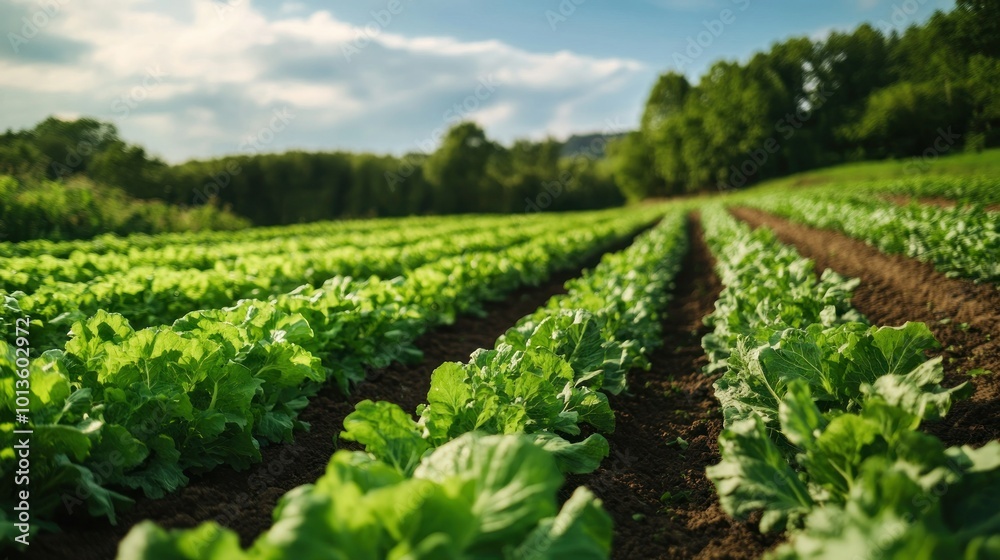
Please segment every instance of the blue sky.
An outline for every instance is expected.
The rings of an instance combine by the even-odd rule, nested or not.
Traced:
[[[460,119],[475,119],[493,139],[564,137],[575,132],[621,131],[634,127],[649,89],[659,73],[673,68],[696,78],[716,59],[742,59],[788,36],[808,36],[819,39],[833,30],[847,30],[866,20],[884,29],[923,21],[937,9],[951,9],[953,0],[618,0],[524,0],[458,2],[441,0],[262,1],[242,0],[5,0],[0,6],[0,27],[7,39],[0,46],[0,128],[25,128],[53,113],[69,118],[86,115],[114,122],[127,139],[172,162],[224,154],[280,151],[292,148],[400,153],[433,150],[447,126]]]

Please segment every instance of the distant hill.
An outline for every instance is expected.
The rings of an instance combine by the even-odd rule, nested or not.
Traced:
[[[582,155],[597,158],[601,158],[605,157],[605,149],[608,142],[625,136],[627,132],[608,134],[603,133],[577,134],[573,135],[564,142],[561,153],[562,157],[571,157]]]

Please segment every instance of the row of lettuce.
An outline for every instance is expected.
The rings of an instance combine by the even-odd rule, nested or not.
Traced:
[[[83,282],[113,274],[120,274],[136,268],[153,266],[173,270],[229,270],[249,257],[255,258],[282,255],[304,254],[322,251],[380,249],[410,245],[418,242],[489,229],[509,229],[537,224],[543,221],[539,215],[523,217],[485,217],[483,222],[449,219],[425,219],[404,229],[389,229],[385,227],[288,234],[275,233],[272,237],[260,238],[256,235],[207,243],[181,243],[157,247],[127,246],[120,251],[94,252],[75,251],[65,256],[43,255],[0,257],[3,269],[0,273],[0,281],[9,290],[31,291],[42,285],[66,282]]]
[[[247,559],[252,558],[435,559],[601,559],[610,556],[612,522],[591,492],[581,486],[559,510],[557,496],[565,473],[591,473],[610,452],[602,433],[614,431],[614,416],[606,397],[624,390],[629,369],[648,367],[647,355],[660,341],[660,318],[687,245],[684,214],[677,209],[625,251],[605,257],[597,268],[567,283],[567,294],[558,296],[508,330],[491,349],[477,350],[466,363],[445,363],[433,371],[427,403],[418,407],[415,418],[394,403],[362,401],[345,420],[342,438],[362,443],[366,452],[337,451],[320,481],[289,491],[276,508],[274,525],[247,550],[242,549],[235,533],[210,522],[193,529],[167,531],[148,521],[136,526],[121,544],[119,558]],[[595,433],[583,439],[583,425]]]
[[[922,422],[943,418],[954,400],[969,393],[967,385],[943,389],[941,358],[928,359],[924,353],[938,344],[922,322],[895,327],[872,327],[849,303],[856,280],[847,280],[828,270],[817,281],[812,265],[764,228],[752,231],[719,208],[707,208],[702,212],[707,241],[717,259],[716,269],[725,287],[708,322],[714,330],[702,340],[712,370],[723,372],[714,385],[724,416],[724,430],[720,437],[721,463],[708,469],[725,510],[740,519],[759,511],[761,531],[788,530],[789,540],[769,555],[774,558],[1000,558],[1000,443],[994,442],[980,448],[946,447],[941,441],[918,430]]]
[[[30,361],[32,452],[32,515],[35,520],[47,519],[60,509],[84,509],[114,521],[116,506],[129,500],[114,489],[141,489],[147,497],[157,498],[186,484],[188,473],[205,471],[221,464],[241,468],[260,460],[260,444],[291,441],[294,430],[304,427],[296,416],[324,383],[335,383],[346,391],[370,369],[420,356],[412,342],[430,326],[453,321],[456,314],[480,311],[483,300],[495,299],[521,285],[539,283],[555,270],[577,266],[623,241],[656,218],[660,210],[649,208],[576,229],[565,229],[563,221],[553,220],[547,235],[504,249],[449,256],[393,279],[334,277],[319,288],[305,286],[267,300],[245,300],[232,307],[191,312],[169,325],[135,330],[123,316],[102,311],[73,325],[65,348],[48,351]],[[22,370],[13,346],[0,342],[0,388],[4,418],[14,419],[16,381]],[[0,479],[4,515],[13,510],[14,428],[10,420],[0,425]],[[0,525],[5,538],[14,529],[11,518],[5,518]],[[16,313],[16,300],[8,298],[7,303]]]
[[[15,319],[26,314],[32,318],[32,345],[37,351],[61,347],[66,343],[69,326],[104,309],[110,309],[123,316],[135,328],[168,324],[192,310],[223,307],[245,298],[266,299],[289,291],[301,285],[320,286],[328,279],[339,276],[389,278],[404,275],[450,257],[492,252],[519,245],[530,245],[533,239],[549,237],[560,231],[585,229],[593,224],[611,224],[620,219],[613,214],[605,216],[573,215],[527,221],[507,220],[499,230],[492,230],[490,223],[477,227],[466,223],[462,229],[429,228],[426,232],[415,232],[413,244],[379,247],[345,247],[263,255],[253,253],[255,242],[244,243],[246,254],[229,262],[220,259],[212,269],[175,269],[168,266],[144,265],[78,282],[49,280],[25,292],[0,290],[0,297],[8,296],[16,302],[16,308],[7,306],[0,309],[0,334],[9,340]],[[27,280],[44,277],[46,273],[22,268],[16,272]]]
[[[928,262],[948,276],[966,278],[979,282],[1000,283],[1000,212],[990,211],[988,204],[995,203],[1000,195],[1000,183],[995,179],[953,178],[909,179],[851,185],[833,185],[796,193],[778,192],[766,195],[751,194],[740,198],[739,202],[812,227],[836,230],[864,241],[889,254],[898,254]],[[884,193],[916,197],[908,204],[902,205],[883,200],[879,195]],[[954,205],[923,204],[922,197],[949,198],[959,203]]]
[[[985,176],[926,176],[873,181],[859,181],[847,184],[838,184],[821,187],[822,189],[832,191],[851,191],[893,195],[921,199],[947,199],[959,204],[984,206],[988,207],[1000,203],[1000,190],[998,186],[997,178]]]
[[[0,257],[38,257],[46,255],[59,258],[65,258],[83,254],[128,253],[138,250],[220,244],[232,242],[253,241],[267,242],[276,238],[291,238],[315,236],[324,236],[393,230],[405,230],[430,223],[467,220],[467,216],[383,218],[374,220],[352,220],[326,221],[280,226],[256,227],[238,231],[208,231],[147,234],[139,233],[123,236],[107,234],[84,240],[56,241],[41,239],[19,242],[0,242]]]

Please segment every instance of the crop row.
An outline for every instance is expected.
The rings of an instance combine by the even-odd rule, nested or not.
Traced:
[[[1000,282],[1000,221],[997,214],[972,206],[946,208],[929,205],[915,204],[901,206],[873,199],[870,194],[866,196],[802,194],[768,196],[745,200],[747,204],[803,224],[840,231],[868,243],[889,254],[900,254],[931,263],[939,270],[949,276],[961,276],[975,280],[995,283]]]
[[[970,205],[986,205],[1000,203],[1000,189],[996,178],[978,177],[942,177],[922,177],[853,183],[846,185],[841,184],[821,187],[823,191],[841,192],[846,188],[856,193],[882,193],[908,196],[916,198],[943,198]]]
[[[264,299],[293,289],[304,284],[317,285],[334,276],[379,276],[391,278],[444,258],[465,253],[494,251],[525,243],[538,236],[549,236],[563,229],[576,229],[594,222],[586,216],[548,218],[514,231],[465,233],[459,236],[425,240],[411,246],[361,250],[350,249],[247,258],[227,268],[208,270],[175,270],[156,267],[140,267],[121,275],[111,275],[88,282],[77,283],[59,282],[45,284],[30,294],[16,293],[6,296],[17,301],[0,312],[0,331],[13,322],[14,306],[33,319],[33,348],[40,349],[60,347],[65,344],[68,327],[102,309],[112,309],[130,321],[133,327],[140,328],[170,323],[192,309],[214,308],[229,305],[242,298]]]
[[[739,518],[761,511],[761,531],[788,530],[790,540],[770,555],[775,558],[996,558],[1000,552],[1000,515],[995,506],[1000,495],[1000,443],[994,442],[978,449],[945,446],[941,441],[918,430],[922,422],[944,417],[954,399],[968,393],[966,385],[945,390],[940,358],[928,359],[924,353],[938,344],[924,323],[908,323],[899,327],[872,327],[849,304],[855,283],[827,270],[818,281],[811,264],[764,229],[752,231],[718,208],[703,211],[707,242],[717,258],[717,270],[725,287],[708,322],[715,329],[702,341],[713,368],[724,372],[714,385],[723,410],[725,428],[719,439],[722,462],[708,469],[726,511]]]
[[[133,234],[126,237],[108,234],[85,240],[53,241],[40,239],[16,243],[0,242],[0,257],[26,257],[47,255],[63,258],[78,253],[94,254],[115,253],[125,254],[138,250],[197,245],[223,244],[232,242],[267,241],[280,237],[291,238],[302,238],[316,236],[349,235],[381,232],[395,230],[403,231],[423,227],[428,223],[459,222],[469,219],[478,219],[484,216],[466,216],[385,218],[374,220],[354,220],[315,222],[302,224],[253,228],[235,231],[211,231],[147,234]]]
[[[190,530],[168,532],[149,522],[137,526],[121,544],[120,559],[167,557],[182,551],[185,558],[435,558],[608,558],[612,523],[588,489],[579,488],[556,514],[556,493],[563,480],[560,472],[591,472],[608,453],[608,442],[598,433],[577,442],[582,423],[604,433],[614,430],[614,418],[605,394],[623,391],[628,368],[647,365],[646,354],[660,341],[659,318],[687,244],[682,211],[677,210],[623,252],[605,257],[596,269],[567,284],[568,294],[557,296],[509,330],[491,350],[477,350],[467,363],[444,363],[433,372],[427,404],[418,407],[417,421],[394,403],[362,401],[345,420],[343,438],[363,443],[367,453],[337,452],[319,482],[289,491],[276,508],[274,525],[247,551],[242,550],[234,533],[210,522]]]
[[[136,488],[155,498],[186,484],[186,473],[203,471],[224,463],[239,468],[260,460],[259,444],[291,440],[293,430],[303,425],[295,417],[322,383],[330,379],[345,389],[364,376],[365,368],[383,367],[393,360],[419,355],[411,342],[430,325],[450,321],[456,313],[475,311],[482,300],[491,299],[522,284],[539,282],[553,270],[577,264],[632,232],[656,216],[657,209],[650,209],[575,231],[555,230],[533,242],[498,251],[453,256],[417,269],[404,279],[358,281],[335,277],[318,289],[306,286],[268,301],[246,300],[231,308],[191,312],[170,326],[134,330],[122,316],[101,311],[89,319],[75,323],[66,349],[47,352],[30,363],[33,446],[32,480],[33,514],[42,519],[63,504],[85,506],[94,515],[106,515],[113,520],[115,504],[126,500],[110,488]],[[4,344],[0,358],[3,407],[12,418],[17,361],[13,348]],[[14,465],[12,424],[2,424],[4,500],[9,500]]]
[[[272,238],[236,240],[206,244],[182,244],[151,248],[132,248],[124,252],[86,253],[77,251],[63,258],[46,255],[2,258],[3,269],[0,273],[0,281],[8,291],[32,291],[46,284],[90,281],[139,268],[150,268],[191,271],[214,270],[220,272],[253,269],[261,259],[291,255],[318,255],[324,252],[358,253],[364,250],[400,249],[420,242],[494,228],[509,229],[513,226],[527,226],[536,225],[543,220],[537,219],[532,220],[494,217],[481,224],[472,222],[450,220],[438,222],[428,220],[418,226],[405,231],[391,230],[334,232],[328,235],[288,236],[276,235]]]

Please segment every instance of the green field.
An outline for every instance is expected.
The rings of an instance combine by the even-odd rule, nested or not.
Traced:
[[[828,169],[821,184],[776,183],[740,193],[592,212],[454,216],[326,222],[227,232],[171,233],[4,245],[0,357],[3,410],[18,421],[1,424],[4,542],[32,540],[44,556],[77,546],[82,517],[98,517],[105,545],[93,554],[135,558],[291,558],[335,552],[346,558],[604,558],[643,548],[647,537],[621,540],[620,531],[656,533],[705,506],[686,497],[700,492],[737,521],[760,514],[758,527],[741,522],[742,531],[781,535],[771,558],[829,558],[850,546],[867,554],[885,548],[893,559],[907,556],[993,558],[999,516],[980,496],[1000,495],[1000,456],[996,420],[981,412],[976,429],[958,423],[945,435],[920,429],[952,420],[951,410],[992,404],[999,368],[993,348],[1000,278],[1000,218],[979,201],[996,199],[997,180],[948,174],[892,177],[893,163]],[[335,444],[303,464],[327,469],[306,486],[272,477],[272,487],[286,493],[263,522],[231,496],[220,503],[239,513],[197,517],[198,528],[167,531],[156,510],[191,507],[185,486],[208,492],[216,471],[237,482],[260,469],[288,469],[272,457],[309,434]],[[685,450],[708,442],[698,431],[703,422],[719,429],[718,450],[699,453],[695,469],[708,476],[666,483],[656,470],[622,471],[622,457],[654,448],[659,462],[685,461]],[[714,399],[694,418],[666,416],[686,437],[618,430],[619,421],[657,423],[689,398],[679,379],[713,381]],[[870,254],[860,270],[842,253],[817,254],[836,269],[847,267],[861,279],[820,270],[795,247],[815,251],[817,237]],[[656,509],[635,511],[621,499],[627,478],[662,488]],[[465,360],[425,360],[462,341],[463,330],[494,334]],[[941,169],[985,169],[997,151],[940,161]],[[543,295],[520,319],[496,319],[498,310]],[[26,520],[18,505],[26,465],[30,466],[32,508]],[[687,343],[671,327],[676,313],[695,324]],[[771,219],[778,229],[747,227],[747,215]],[[933,286],[925,295],[913,293],[911,273]],[[889,519],[896,532],[859,537]],[[921,500],[942,483],[951,488],[940,500]],[[315,412],[335,420],[307,433]],[[960,201],[954,206],[920,204],[924,197]],[[576,276],[560,286],[547,286],[553,274]],[[715,269],[693,268],[692,260],[712,258]],[[153,514],[145,520],[128,516],[133,505]],[[632,412],[637,399],[664,403]],[[128,536],[110,536],[123,518]],[[394,386],[380,377],[401,368]],[[29,464],[15,450],[32,447]],[[562,486],[570,474],[584,487]],[[407,407],[393,396],[405,388]],[[414,410],[412,393],[426,393]],[[56,522],[66,533],[49,535]]]
[[[766,181],[753,188],[762,191],[773,188],[795,187],[889,179],[901,179],[917,177],[954,176],[982,176],[995,177],[1000,176],[1000,149],[989,149],[981,152],[946,154],[939,157],[917,158],[895,160],[873,161],[845,164],[808,171]]]

